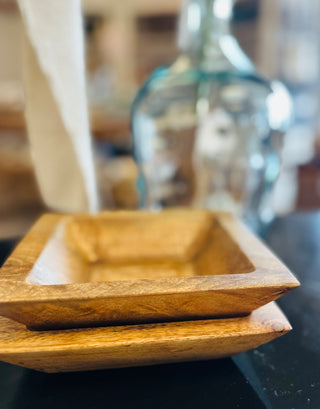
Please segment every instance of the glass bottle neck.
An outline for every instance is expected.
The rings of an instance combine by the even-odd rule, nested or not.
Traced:
[[[230,24],[233,8],[234,0],[185,0],[180,17],[178,36],[178,44],[182,53],[188,57],[193,65],[196,64],[205,70],[212,71],[223,70],[232,68],[242,69],[248,71],[252,71],[253,67],[250,61],[242,51],[235,38],[231,35]]]
[[[234,0],[199,0],[205,3],[206,12],[207,20],[206,18],[208,29],[212,35],[221,35],[230,33],[230,22],[232,18],[232,14],[233,10]]]

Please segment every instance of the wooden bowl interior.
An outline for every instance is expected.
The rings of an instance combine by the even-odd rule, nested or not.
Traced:
[[[173,243],[180,243],[178,239],[168,240],[169,234],[174,236],[174,232],[153,232],[164,238],[157,246],[162,249],[160,253],[167,255],[162,260],[155,252],[154,246],[150,246],[153,256],[148,258],[148,246],[143,245],[143,238],[139,241],[139,233],[137,233],[137,251],[131,251],[127,259],[123,257],[112,257],[108,260],[98,259],[90,262],[78,252],[71,243],[66,241],[66,223],[60,223],[44,247],[42,252],[27,277],[26,282],[42,285],[55,285],[79,283],[149,279],[154,280],[162,278],[238,274],[254,272],[255,268],[246,255],[215,217],[211,216],[210,221],[206,220],[196,230],[190,223],[190,230],[188,226],[188,220],[184,226],[186,232],[181,232],[183,236],[191,232],[190,240],[184,240],[185,248],[178,245],[174,248]],[[86,223],[88,221],[79,219],[77,222],[82,229],[81,222]],[[100,236],[104,234],[102,229]]]

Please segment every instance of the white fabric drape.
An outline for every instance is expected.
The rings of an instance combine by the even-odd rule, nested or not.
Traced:
[[[58,211],[66,212],[97,211],[98,204],[88,117],[85,83],[84,46],[80,0],[18,0],[26,32],[24,68],[26,103],[26,117],[29,137],[37,178],[44,201],[51,208]]]

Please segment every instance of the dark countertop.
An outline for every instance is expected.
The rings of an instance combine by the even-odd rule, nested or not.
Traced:
[[[169,408],[200,409],[204,408],[243,409],[295,409],[320,408],[320,213],[300,213],[276,220],[271,227],[266,240],[277,255],[288,265],[301,281],[302,286],[279,300],[279,304],[288,317],[294,329],[291,333],[259,348],[229,359],[148,367],[65,374],[45,374],[3,363],[0,363],[0,409],[96,409],[100,408],[117,409],[135,408],[162,409]],[[2,261],[8,255],[13,243],[3,241],[0,245],[0,257]]]

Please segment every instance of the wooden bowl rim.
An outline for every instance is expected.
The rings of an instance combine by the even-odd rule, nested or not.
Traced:
[[[77,301],[104,298],[132,297],[146,295],[197,293],[212,291],[225,291],[267,288],[273,288],[284,293],[300,285],[300,283],[284,264],[246,227],[232,214],[224,212],[214,212],[214,217],[255,267],[253,271],[249,273],[185,277],[175,277],[155,279],[145,279],[122,281],[96,282],[50,285],[41,285],[25,281],[27,277],[57,226],[68,215],[48,213],[41,217],[17,246],[0,271],[0,303],[24,303],[37,301],[44,302],[58,300],[72,300]],[[32,245],[40,240],[42,244],[39,248]],[[23,257],[28,250],[28,261]]]

